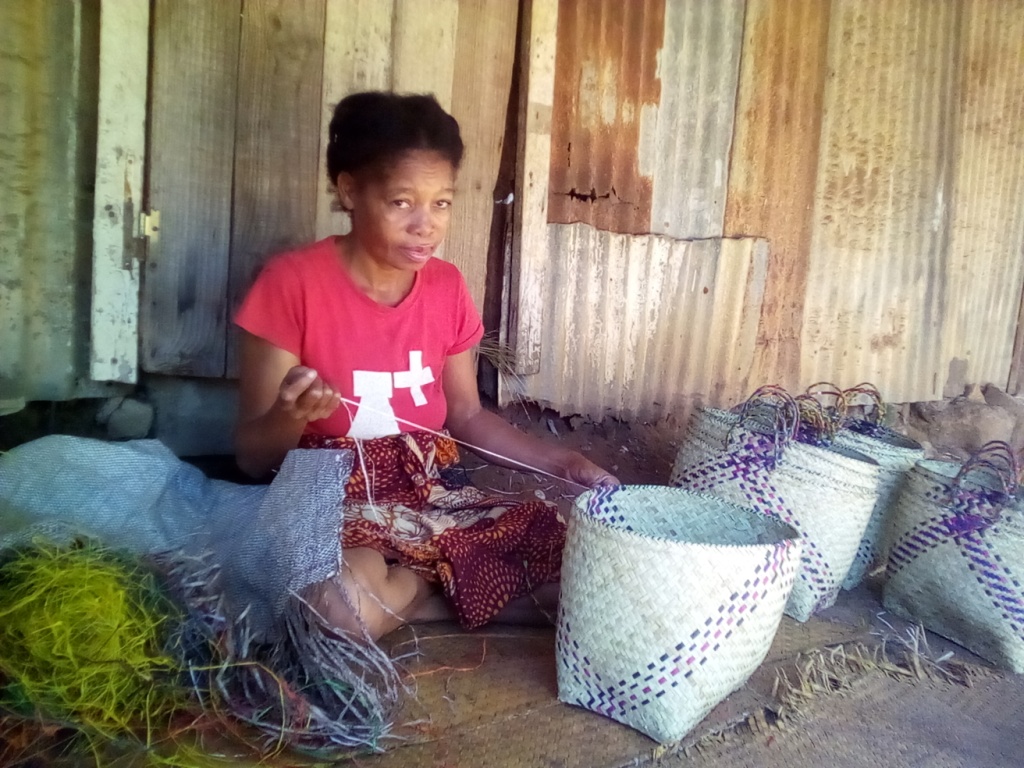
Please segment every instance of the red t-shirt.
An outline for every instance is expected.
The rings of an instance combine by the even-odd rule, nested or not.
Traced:
[[[357,287],[341,263],[336,239],[332,237],[275,257],[266,264],[234,319],[241,328],[299,357],[302,364],[316,369],[320,377],[357,405],[343,403],[331,417],[307,424],[306,434],[373,438],[424,427],[435,430],[442,429],[448,412],[440,381],[446,358],[470,348],[483,336],[482,322],[456,266],[433,257],[417,272],[411,292],[396,308],[379,305]]]

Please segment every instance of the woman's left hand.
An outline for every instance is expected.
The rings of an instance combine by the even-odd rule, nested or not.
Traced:
[[[591,488],[602,486],[612,486],[621,484],[618,478],[603,469],[589,460],[581,454],[576,452],[570,452],[563,465],[562,476],[567,480]]]

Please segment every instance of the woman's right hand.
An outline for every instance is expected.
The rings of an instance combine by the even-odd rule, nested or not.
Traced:
[[[314,421],[328,417],[333,414],[340,404],[342,395],[325,382],[314,369],[299,365],[289,369],[280,385],[277,400],[277,408],[297,420]]]

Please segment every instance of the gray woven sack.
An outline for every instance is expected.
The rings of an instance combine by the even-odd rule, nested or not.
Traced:
[[[569,519],[563,562],[556,648],[559,700],[591,710],[631,726],[661,742],[679,740],[720,701],[743,684],[763,660],[775,635],[796,575],[800,545],[796,532],[789,526],[709,495],[668,487],[624,486],[586,492],[576,500]]]

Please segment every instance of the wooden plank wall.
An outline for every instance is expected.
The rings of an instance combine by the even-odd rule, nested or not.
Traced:
[[[487,260],[495,202],[495,192],[504,139],[515,53],[518,3],[490,0],[459,0],[458,28],[455,40],[454,72],[450,111],[459,122],[466,150],[459,175],[456,207],[443,254],[462,270],[478,310],[483,312],[488,269]]]
[[[229,319],[265,260],[277,251],[348,229],[346,217],[336,209],[322,159],[333,106],[347,93],[370,89],[431,93],[460,120],[467,149],[460,177],[455,219],[443,255],[461,268],[478,306],[483,303],[493,198],[509,100],[518,4],[488,0],[443,0],[426,6],[418,0],[242,0],[212,3],[195,0],[157,0],[155,5],[151,128],[150,206],[161,211],[161,238],[147,256],[143,304],[143,366],[150,372],[213,377],[235,374],[235,333]]]
[[[482,309],[486,282],[486,260],[494,202],[493,195],[501,153],[514,58],[518,3],[492,0],[445,0],[431,3],[428,11],[420,0],[327,0],[321,156],[326,147],[327,128],[334,105],[348,93],[368,89],[390,89],[400,92],[434,93],[441,105],[459,121],[466,151],[459,175],[455,212],[442,256],[460,268],[478,307]],[[319,192],[316,228],[317,237],[348,230],[347,218],[337,210],[328,181]]]
[[[320,107],[325,13],[324,0],[246,0],[241,29],[233,187],[234,191],[228,297],[228,308],[237,307],[268,255],[313,240],[315,234],[316,196],[320,173],[319,150]],[[237,375],[237,335],[228,332],[228,376]]]
[[[514,220],[509,285],[509,311],[506,320],[509,330],[509,345],[514,352],[514,370],[520,374],[537,374],[540,369],[541,341],[545,320],[544,287],[548,284],[547,271],[549,254],[547,235],[552,118],[554,93],[558,6],[556,0],[524,0],[521,36],[518,112]]]
[[[444,108],[450,109],[455,71],[455,48],[460,20],[460,0],[430,0],[429,9],[425,9],[421,0],[394,0],[392,36],[392,88],[398,92],[433,93]],[[430,41],[430,54],[424,48],[425,41]]]
[[[134,383],[138,376],[138,350],[141,242],[136,238],[138,216],[143,206],[150,6],[147,0],[104,0],[101,7],[99,103],[98,110],[99,129],[96,146],[95,211],[93,219],[93,250],[89,377],[95,380]]]
[[[149,208],[161,211],[161,232],[158,242],[149,246],[144,268],[141,318],[142,366],[147,371],[191,376],[223,376],[226,358],[228,277],[231,228],[233,155],[235,146],[238,61],[242,0],[155,0],[153,18],[148,194]]]
[[[324,66],[322,80],[320,145],[318,155],[321,164],[317,179],[316,239],[321,239],[332,234],[343,234],[349,232],[349,221],[337,201],[333,185],[326,173],[325,162],[329,125],[335,105],[347,94],[367,90],[387,90],[392,85],[393,0],[370,2],[366,0],[326,0],[326,17],[324,47]]]

